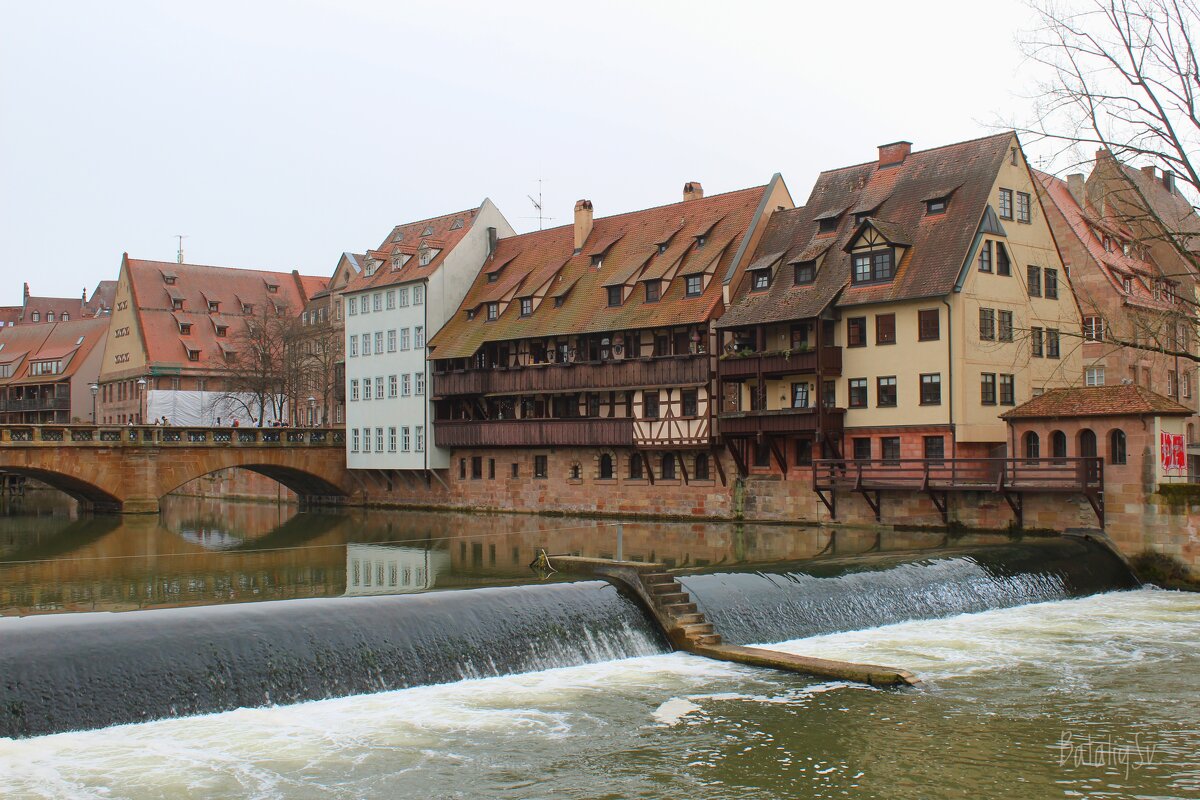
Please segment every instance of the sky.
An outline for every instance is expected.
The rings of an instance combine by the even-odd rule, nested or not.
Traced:
[[[36,295],[72,296],[118,274],[121,254],[173,262],[181,233],[187,262],[330,275],[341,252],[377,247],[395,224],[471,208],[489,196],[519,232],[539,226],[529,196],[542,192],[548,226],[570,224],[576,199],[591,199],[598,217],[678,201],[685,181],[701,181],[707,195],[762,184],[781,172],[797,204],[803,203],[819,171],[875,159],[878,145],[904,139],[923,149],[988,134],[1029,117],[1031,88],[1016,38],[1031,17],[1020,0],[884,3],[457,2],[452,4],[340,0],[208,0],[197,2],[0,1],[0,304],[19,304],[24,281]]]

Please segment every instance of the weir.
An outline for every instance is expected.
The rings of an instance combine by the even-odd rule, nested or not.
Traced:
[[[741,569],[665,570],[656,565],[594,561],[589,568],[600,580],[429,592],[411,595],[292,600],[130,612],[0,618],[0,737],[22,737],[164,718],[376,692],[662,653],[673,647],[709,657],[876,684],[908,684],[915,680],[901,669],[823,661],[747,647],[825,633],[1134,587],[1138,584],[1123,561],[1103,544],[1083,538],[1059,537],[979,547],[827,558]],[[610,582],[622,570],[627,575],[620,590]]]

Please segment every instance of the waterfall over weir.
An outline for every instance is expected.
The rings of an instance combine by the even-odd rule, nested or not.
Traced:
[[[19,737],[274,704],[284,704],[566,666],[665,652],[668,642],[642,607],[606,582],[587,581],[433,592],[411,595],[292,600],[128,612],[53,615],[0,620],[0,737]],[[824,558],[758,568],[710,570],[679,576],[685,589],[728,644],[779,642],[817,634],[1130,588],[1138,585],[1123,561],[1105,546],[1087,539],[1056,537],[995,545]]]

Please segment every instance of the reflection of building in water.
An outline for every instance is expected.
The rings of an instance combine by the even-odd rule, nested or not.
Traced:
[[[433,588],[438,574],[450,568],[450,556],[445,550],[430,550],[422,548],[364,544],[347,544],[347,596],[394,594],[415,592]]]
[[[198,545],[207,550],[225,550],[234,548],[242,544],[243,538],[218,527],[212,527],[203,521],[196,520],[183,523],[178,532],[184,540]]]

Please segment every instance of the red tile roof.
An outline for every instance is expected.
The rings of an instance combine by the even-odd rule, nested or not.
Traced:
[[[252,306],[252,315],[262,313],[273,304],[291,315],[298,315],[305,308],[309,294],[324,290],[328,284],[326,278],[291,273],[141,260],[126,258],[136,312],[150,365],[166,365],[207,373],[227,369],[221,345],[231,346],[245,329],[244,305]],[[224,337],[218,337],[213,316],[231,325]],[[184,343],[200,352],[199,361],[189,361]],[[181,336],[179,322],[191,323],[190,335]],[[172,298],[182,299],[183,308],[177,311],[172,308]],[[210,300],[219,303],[217,313],[208,312]],[[174,284],[165,283],[168,276],[174,276]],[[269,286],[277,287],[274,293]]]
[[[769,291],[752,292],[744,285],[718,324],[725,327],[811,317],[835,300],[839,306],[943,296],[953,290],[989,202],[992,186],[1003,159],[1007,156],[1013,133],[1005,133],[909,154],[901,163],[881,167],[875,161],[821,173],[804,207],[773,214],[754,256],[781,265]],[[845,248],[859,228],[853,213],[869,214],[879,232],[906,245],[891,282],[851,286],[851,257]],[[814,284],[794,286],[789,263],[816,258],[824,252]],[[927,215],[926,200],[950,196],[945,213]],[[840,216],[835,233],[819,233],[818,219]]]
[[[435,359],[471,357],[484,343],[529,338],[693,324],[711,319],[722,307],[722,280],[769,186],[761,186],[593,220],[593,227],[579,254],[574,253],[574,226],[568,225],[502,239],[470,289],[460,309],[429,342]],[[685,297],[685,281],[678,277],[702,261],[708,269],[707,283],[699,297]],[[642,279],[670,278],[657,302],[646,302]],[[627,287],[628,296],[620,306],[608,307],[606,287],[615,281]],[[528,317],[520,317],[520,305],[513,299],[547,296]],[[507,303],[496,320],[488,321],[484,303]],[[508,261],[495,281],[489,282],[488,269],[502,261]],[[599,267],[592,266],[593,256],[606,250]],[[467,309],[477,309],[474,319],[467,319]],[[562,305],[548,298],[562,294]],[[698,235],[706,236],[705,246],[698,245]],[[658,245],[667,243],[665,251],[659,254]],[[720,258],[711,256],[719,248]]]
[[[367,253],[363,263],[368,257],[379,261],[373,274],[369,275],[366,268],[353,277],[342,291],[352,293],[365,289],[407,282],[433,274],[456,245],[471,228],[480,208],[472,208],[428,219],[397,225],[392,229],[379,247]],[[427,265],[420,265],[419,252],[423,244],[438,251]]]
[[[100,317],[37,325],[5,326],[0,332],[0,365],[10,365],[10,377],[0,379],[0,385],[55,383],[74,376],[86,360],[89,353],[103,340],[108,328],[108,317]],[[29,376],[30,362],[43,360],[62,360],[62,372],[54,375]]]
[[[1136,385],[1119,385],[1052,389],[1001,415],[1005,419],[1022,419],[1156,415],[1167,416],[1191,416],[1193,411],[1171,399]]]

